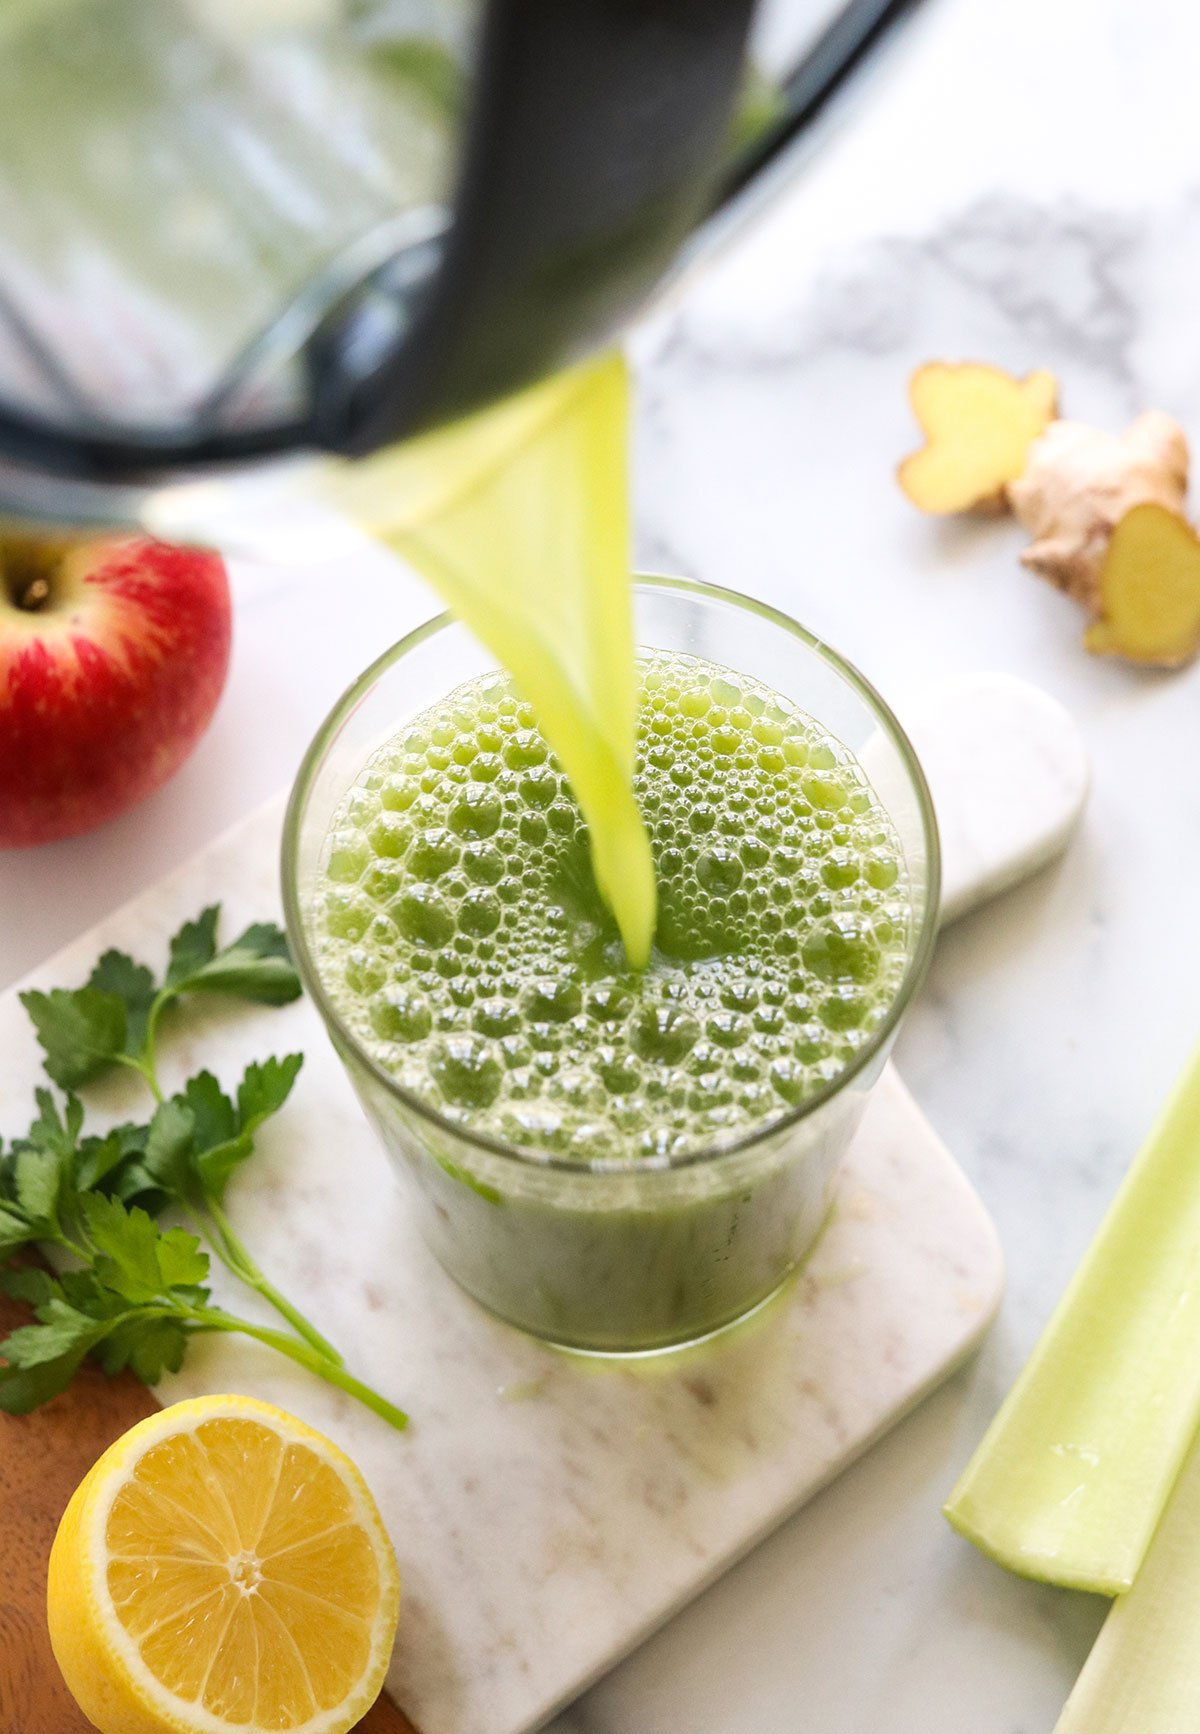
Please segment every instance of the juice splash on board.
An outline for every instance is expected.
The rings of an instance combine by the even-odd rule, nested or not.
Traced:
[[[588,825],[595,878],[617,922],[630,963],[640,969],[648,960],[657,914],[651,847],[633,790],[637,702],[629,564],[628,430],[630,389],[623,360],[616,355],[574,370],[450,428],[338,470],[325,484],[338,506],[417,567],[457,615],[512,675],[564,770]]]

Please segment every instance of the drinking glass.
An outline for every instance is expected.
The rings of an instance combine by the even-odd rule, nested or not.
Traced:
[[[781,612],[732,592],[676,578],[644,577],[635,583],[635,628],[639,649],[707,659],[764,684],[806,712],[869,764],[872,785],[889,813],[903,851],[911,910],[910,948],[902,981],[878,1029],[833,1080],[762,1127],[729,1135],[675,1157],[574,1159],[511,1145],[450,1121],[387,1073],[357,1041],[323,987],[313,950],[311,908],[321,883],[324,850],[334,812],[373,750],[456,687],[498,666],[465,628],[447,614],[422,626],[383,655],[340,699],[304,758],[288,809],[283,844],[283,886],[288,929],[300,972],[371,1122],[406,1181],[424,1236],[446,1271],[490,1311],[540,1338],[571,1348],[607,1354],[640,1354],[699,1339],[742,1317],[771,1295],[807,1255],[827,1216],[839,1166],[930,958],[939,896],[939,844],[929,791],[911,746],[883,699],[844,659]]]

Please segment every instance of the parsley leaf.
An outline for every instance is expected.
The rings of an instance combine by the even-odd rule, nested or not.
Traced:
[[[127,1368],[146,1385],[157,1384],[165,1371],[178,1372],[182,1364],[191,1330],[188,1325],[173,1317],[150,1318],[134,1314],[118,1323],[98,1344],[96,1356],[105,1372],[113,1376]]]
[[[22,1415],[63,1391],[88,1353],[110,1374],[128,1369],[148,1384],[179,1368],[195,1332],[240,1332],[272,1348],[361,1402],[397,1428],[406,1425],[404,1413],[347,1371],[338,1352],[271,1283],[243,1246],[222,1206],[230,1174],[253,1152],[255,1132],[286,1101],[303,1061],[299,1053],[249,1064],[233,1098],[204,1070],[165,1100],[159,1086],[155,1054],[157,1024],[165,1008],[190,993],[226,994],[269,1005],[286,1005],[302,991],[283,932],[275,923],[253,924],[224,949],[218,946],[219,906],[213,905],[173,936],[165,980],[121,950],[106,950],[82,988],[26,991],[21,997],[44,1052],[44,1069],[66,1094],[61,1102],[47,1088],[36,1091],[37,1113],[25,1134],[0,1148],[0,1291],[32,1307],[35,1319],[0,1341],[0,1411]],[[140,1073],[158,1103],[146,1125],[127,1122],[102,1133],[84,1133],[85,1110],[74,1090],[118,1062]],[[233,1276],[251,1287],[278,1312],[290,1332],[242,1319],[214,1304],[207,1283],[211,1264],[198,1235],[181,1226],[161,1227],[154,1218],[171,1203],[183,1209]],[[3,1262],[41,1242],[71,1255],[60,1275],[33,1264]]]
[[[128,1301],[145,1305],[178,1285],[200,1285],[208,1274],[208,1261],[196,1237],[177,1227],[161,1232],[148,1213],[138,1207],[128,1208],[116,1199],[93,1192],[82,1203],[89,1236],[97,1254],[93,1267],[98,1283]]]
[[[191,1078],[185,1087],[182,1098],[192,1116],[192,1129],[196,1147],[201,1150],[213,1148],[234,1136],[238,1129],[237,1115],[233,1104],[211,1072],[203,1071]]]
[[[302,990],[283,931],[273,922],[251,925],[231,944],[174,980],[168,975],[169,983],[179,992],[203,991],[234,995],[254,1002],[277,1006],[289,1003],[299,997]]]
[[[9,1365],[0,1366],[0,1412],[18,1416],[30,1413],[59,1394],[69,1386],[86,1354],[86,1347],[60,1357],[58,1361],[28,1370]]]
[[[151,1217],[138,1207],[129,1209],[118,1200],[95,1194],[89,1196],[83,1208],[90,1238],[96,1253],[93,1268],[98,1282],[130,1302],[149,1302],[159,1295],[163,1285],[157,1252],[159,1231]]]
[[[107,1324],[75,1309],[59,1294],[53,1294],[38,1309],[39,1323],[15,1329],[0,1346],[7,1365],[0,1369],[0,1411],[21,1415],[54,1397],[69,1384],[87,1352],[107,1333]]]
[[[28,1244],[35,1238],[30,1225],[25,1217],[17,1214],[4,1205],[0,1205],[0,1257],[6,1257]]]
[[[23,1367],[11,1361],[0,1368],[0,1412],[16,1415],[26,1415],[59,1394],[69,1386],[91,1345],[84,1340],[54,1359]],[[12,1337],[12,1332],[0,1347],[7,1355]]]
[[[75,1183],[80,1192],[101,1186],[133,1153],[143,1148],[145,1135],[143,1128],[125,1125],[113,1129],[102,1137],[93,1135],[81,1140],[76,1151],[75,1164]]]
[[[97,1340],[103,1329],[103,1322],[73,1307],[59,1295],[53,1295],[36,1309],[40,1323],[17,1328],[4,1340],[4,1356],[11,1366],[32,1367],[52,1361],[81,1344],[84,1352]]]
[[[195,921],[186,923],[171,940],[166,985],[172,988],[179,988],[208,964],[216,954],[216,933],[220,912],[220,905],[214,905],[205,909]]]
[[[253,1135],[263,1122],[284,1105],[303,1062],[303,1055],[293,1054],[282,1059],[274,1058],[247,1066],[237,1092],[236,1135],[219,1143],[197,1149],[196,1168],[206,1196],[220,1203],[233,1170],[253,1152]]]
[[[66,1114],[64,1120],[50,1091],[40,1088],[34,1091],[39,1112],[22,1141],[26,1145],[46,1152],[60,1159],[68,1159],[73,1155],[82,1129],[84,1114],[82,1103],[71,1093],[66,1098]]]
[[[294,1001],[302,991],[283,930],[275,923],[254,923],[229,945],[218,949],[217,934],[221,906],[212,904],[195,920],[184,924],[170,942],[167,974],[160,987],[150,969],[116,948],[104,952],[85,985],[77,989],[29,990],[19,996],[36,1029],[48,1075],[64,1089],[73,1089],[94,1079],[114,1063],[122,1062],[140,1069],[157,1091],[154,1063],[155,1030],[160,1014],[175,1000],[188,993],[215,993],[276,1006]]]
[[[195,1290],[202,1287],[209,1270],[209,1257],[201,1250],[198,1238],[180,1227],[172,1227],[161,1235],[158,1246],[158,1265],[163,1286],[169,1290]]]
[[[151,1185],[165,1196],[183,1204],[191,1203],[191,1158],[194,1141],[194,1116],[185,1101],[176,1096],[159,1105],[150,1123],[139,1170]]]
[[[15,1141],[0,1159],[0,1253],[6,1255],[33,1240],[57,1236],[62,1212],[69,1208],[74,1195],[72,1164],[83,1115],[82,1106],[75,1097],[69,1097],[65,1123],[48,1091],[38,1090],[39,1113],[25,1137]]]
[[[14,1185],[16,1200],[28,1223],[52,1233],[58,1224],[58,1199],[63,1176],[59,1162],[53,1155],[40,1153],[31,1149],[22,1149],[16,1155],[14,1165]]]
[[[158,989],[151,970],[119,950],[111,949],[103,954],[88,980],[88,986],[120,999],[125,1008],[126,1025],[123,1045],[131,1055],[140,1054],[145,1041],[150,1013]]]
[[[118,1126],[105,1135],[81,1138],[84,1116],[83,1104],[73,1095],[67,1095],[64,1116],[50,1091],[37,1090],[38,1114],[23,1137],[15,1140],[6,1153],[0,1153],[0,1258],[32,1242],[50,1241],[78,1254],[81,1250],[76,1241],[81,1196],[103,1185],[113,1186],[131,1154],[141,1150],[146,1134],[132,1125]]]
[[[136,1170],[148,1192],[157,1191],[167,1200],[193,1207],[221,1203],[232,1171],[253,1152],[253,1136],[264,1121],[284,1105],[303,1062],[302,1054],[250,1063],[239,1085],[236,1103],[227,1096],[212,1073],[201,1072],[189,1080],[184,1092],[159,1105],[150,1124],[144,1155]],[[239,1261],[245,1270],[253,1268],[247,1256]],[[151,1198],[139,1198],[139,1202],[150,1208]]]
[[[55,989],[48,993],[30,989],[20,995],[20,1000],[34,1024],[39,1042],[45,1051],[44,1067],[51,1078],[62,1087],[70,1090],[91,1080],[115,1061],[126,1050],[126,1008],[120,997],[93,986],[87,986],[74,990]]]
[[[252,1062],[246,1069],[238,1089],[237,1101],[239,1130],[252,1133],[267,1118],[279,1111],[287,1100],[303,1062],[303,1054],[295,1053],[281,1059],[273,1057],[261,1062]]]
[[[58,1287],[64,1299],[77,1310],[97,1319],[113,1321],[129,1309],[124,1298],[103,1288],[98,1280],[93,1266],[81,1269],[64,1271],[58,1278]]]
[[[44,1305],[52,1296],[64,1294],[61,1284],[51,1273],[36,1265],[23,1265],[0,1270],[0,1290],[10,1298],[23,1301],[34,1307]]]
[[[206,1195],[210,1201],[220,1205],[232,1174],[254,1152],[253,1137],[248,1133],[239,1135],[207,1151],[197,1153],[196,1167]]]

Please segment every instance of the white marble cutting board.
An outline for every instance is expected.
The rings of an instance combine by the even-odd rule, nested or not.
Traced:
[[[162,1072],[168,1085],[207,1064],[229,1083],[251,1057],[302,1048],[308,1057],[291,1103],[260,1136],[260,1152],[231,1189],[230,1211],[267,1270],[344,1350],[349,1363],[413,1413],[404,1436],[257,1347],[224,1339],[196,1345],[183,1373],[158,1388],[163,1400],[227,1389],[249,1390],[285,1405],[341,1441],[372,1483],[397,1549],[406,1597],[389,1689],[425,1734],[522,1734],[583,1688],[865,1449],[972,1350],[997,1307],[1003,1274],[996,1236],[980,1204],[893,1071],[886,1071],[848,1159],[833,1220],[803,1276],[782,1299],[714,1345],[627,1368],[585,1361],[546,1349],[487,1316],[456,1289],[420,1245],[398,1189],[308,1003],[282,1009],[206,1007],[163,1045]],[[1086,794],[1086,762],[1069,718],[1050,700],[1013,680],[984,676],[926,700],[906,714],[929,768],[945,840],[952,915],[1042,864],[1068,834]],[[224,903],[227,932],[278,910],[277,863],[281,802],[275,802],[34,972],[30,984],[76,984],[106,945],[118,945],[160,966],[169,933],[211,900]],[[36,1072],[36,1047],[14,989],[0,997],[0,1129],[23,1125]],[[88,1094],[116,1114],[136,1102],[124,1077]],[[250,1297],[218,1279],[221,1300],[250,1312]]]

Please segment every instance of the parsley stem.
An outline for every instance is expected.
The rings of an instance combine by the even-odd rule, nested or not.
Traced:
[[[156,1102],[161,1104],[164,1099],[154,1070],[152,1058],[148,1061],[123,1053],[114,1056],[114,1061],[138,1073],[149,1088]]]
[[[263,1273],[237,1235],[219,1202],[209,1195],[204,1206],[216,1233],[206,1235],[223,1264],[236,1277],[260,1295],[298,1334],[314,1351],[337,1367],[344,1364],[342,1355]],[[157,1103],[161,1105],[164,1099],[156,1071],[156,1039],[158,1019],[161,1012],[176,996],[176,989],[162,988],[152,1003],[140,1056],[118,1055],[120,1062],[137,1071],[149,1087]]]
[[[95,1255],[92,1251],[77,1243],[60,1230],[53,1243],[79,1260],[81,1264],[88,1265]]]
[[[157,1077],[156,1056],[156,1041],[158,1020],[162,1011],[176,996],[176,990],[168,987],[161,988],[150,1006],[142,1048],[140,1067],[157,1101],[161,1103],[163,1099]]]
[[[398,1430],[404,1430],[408,1424],[408,1416],[380,1394],[356,1378],[343,1367],[330,1362],[328,1358],[283,1331],[255,1325],[221,1309],[205,1307],[200,1309],[188,1309],[188,1315],[203,1329],[240,1333],[274,1349],[332,1386],[346,1393]]]
[[[217,1233],[208,1237],[222,1263],[240,1280],[259,1294],[286,1320],[306,1343],[326,1360],[339,1367],[344,1364],[342,1355],[263,1273],[238,1236],[220,1203],[211,1196],[205,1199],[205,1208]]]

